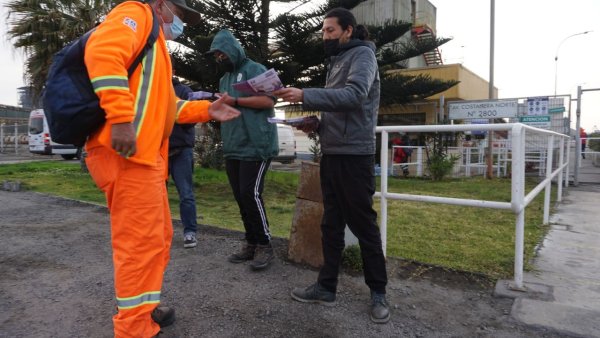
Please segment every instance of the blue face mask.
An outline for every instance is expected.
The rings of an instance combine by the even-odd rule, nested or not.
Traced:
[[[172,12],[168,6],[167,5],[167,9],[173,14],[173,22],[171,23],[167,23],[163,21],[163,32],[165,36],[165,39],[170,40],[174,40],[182,34],[184,29],[184,24],[182,20]]]

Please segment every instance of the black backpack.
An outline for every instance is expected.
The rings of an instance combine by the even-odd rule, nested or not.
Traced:
[[[54,55],[42,96],[44,112],[49,126],[52,141],[63,144],[73,144],[77,146],[83,146],[88,136],[100,127],[105,121],[105,113],[99,104],[99,100],[93,89],[84,60],[85,46],[94,28],[69,44]],[[131,65],[128,70],[128,76],[131,76],[146,54],[152,47],[158,37],[159,31],[159,25],[153,11],[153,27],[145,45]]]

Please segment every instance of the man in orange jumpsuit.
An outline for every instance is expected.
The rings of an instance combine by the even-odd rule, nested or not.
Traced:
[[[196,24],[200,19],[199,13],[187,7],[185,0],[151,0],[145,2],[125,2],[113,9],[91,35],[85,48],[85,61],[92,84],[106,115],[106,123],[88,139],[86,147],[88,152],[87,165],[96,184],[105,194],[110,212],[116,298],[118,312],[113,318],[115,337],[151,337],[157,335],[160,328],[172,324],[175,318],[173,309],[159,305],[163,277],[169,258],[169,251],[173,232],[165,182],[167,175],[168,141],[174,123],[186,123],[205,122],[212,119],[225,121],[238,117],[239,111],[225,104],[227,95],[211,104],[209,101],[184,101],[176,98],[171,81],[172,67],[165,39],[175,39],[183,30],[183,23]],[[161,26],[159,38],[129,78],[127,69],[144,46],[153,27],[153,13]]]

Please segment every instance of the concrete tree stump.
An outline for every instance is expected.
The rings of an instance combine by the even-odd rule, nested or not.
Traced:
[[[322,197],[320,183],[320,167],[318,163],[308,162],[302,162],[299,180],[294,217],[293,216],[288,252],[288,258],[294,262],[306,264],[317,268],[323,265],[321,234],[320,228],[323,211]]]

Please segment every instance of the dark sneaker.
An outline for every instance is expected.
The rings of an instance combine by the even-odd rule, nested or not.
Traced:
[[[158,307],[153,310],[151,314],[151,317],[161,328],[169,326],[175,322],[175,310],[169,307],[164,306]]]
[[[317,283],[312,285],[305,288],[296,288],[292,290],[291,295],[292,298],[298,301],[308,303],[319,303],[327,306],[331,306],[335,305],[336,294],[332,292],[325,289]]]
[[[252,260],[254,258],[256,249],[257,246],[246,243],[244,243],[241,250],[237,253],[235,253],[228,257],[228,261],[232,263],[242,263],[246,261]]]
[[[255,271],[265,269],[270,263],[274,257],[273,249],[270,243],[266,245],[257,245],[255,253],[254,258],[251,263],[251,269]]]
[[[192,233],[188,233],[184,235],[184,248],[192,248],[197,246],[197,243],[196,234]]]
[[[385,294],[382,294],[371,291],[371,301],[372,301],[370,314],[370,318],[373,322],[378,323],[386,323],[389,321],[390,317],[389,307],[386,298]]]

